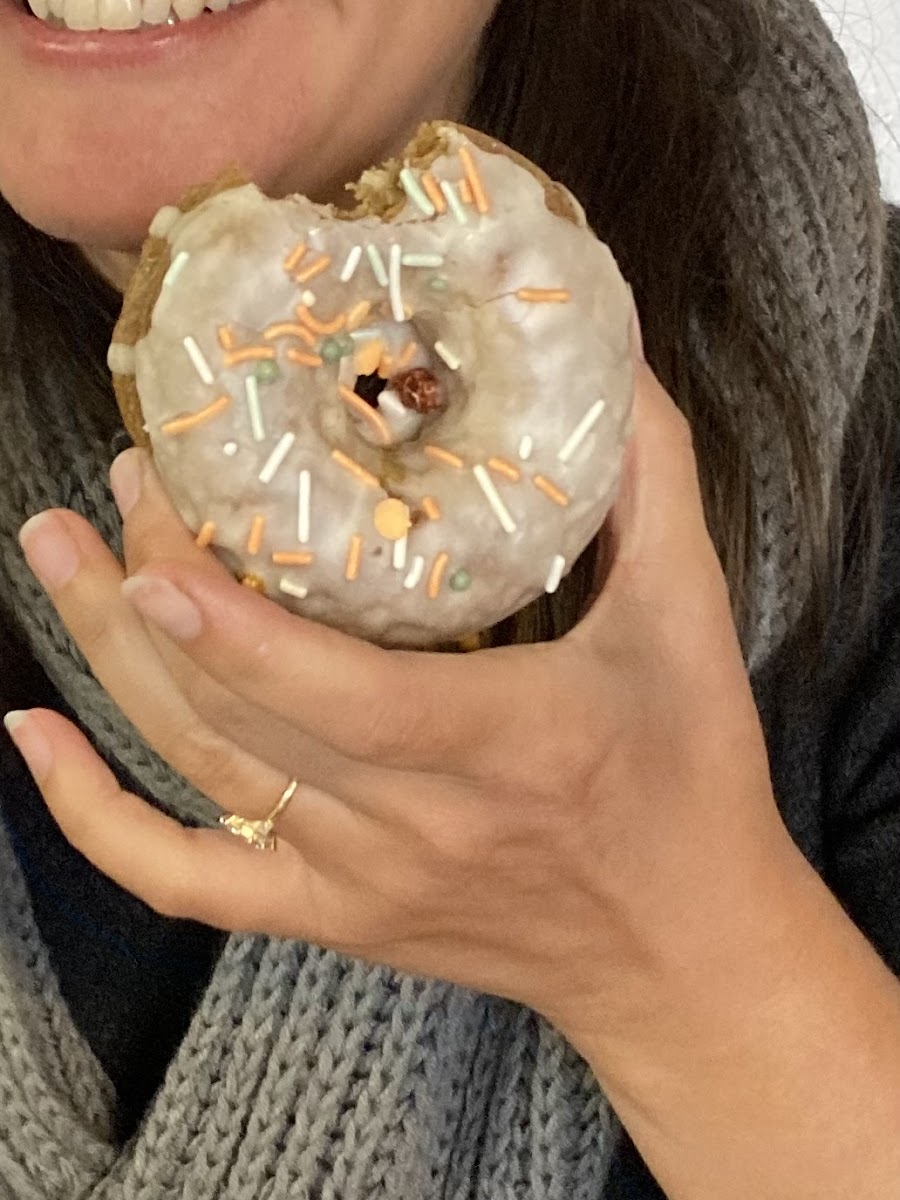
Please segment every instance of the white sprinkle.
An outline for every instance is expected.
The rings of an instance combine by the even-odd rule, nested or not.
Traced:
[[[372,268],[373,273],[378,284],[382,287],[387,287],[389,282],[388,276],[381,253],[375,245],[369,244],[366,248],[367,255]]]
[[[459,224],[464,226],[468,224],[468,215],[464,206],[453,184],[448,181],[442,181],[440,186],[444,194],[451,212]]]
[[[302,303],[308,308],[314,307],[317,301],[317,296],[312,290],[307,290],[302,293],[301,298]]]
[[[424,573],[425,561],[423,556],[416,556],[411,569],[404,582],[404,588],[407,590],[414,590],[420,582]]]
[[[190,254],[185,251],[181,251],[173,260],[163,280],[162,288],[168,288],[174,285],[190,259]]]
[[[395,419],[399,419],[409,415],[410,411],[403,403],[397,393],[392,388],[385,388],[378,398],[378,406],[382,412]]]
[[[124,343],[114,343],[110,345],[107,356],[107,362],[111,373],[119,375],[133,375],[135,371],[135,347]]]
[[[161,238],[166,238],[183,215],[180,209],[174,206],[166,206],[159,210],[150,225],[149,231],[150,237]]]
[[[444,362],[450,370],[457,371],[461,365],[462,360],[456,353],[450,350],[443,342],[439,341],[434,344],[434,351]]]
[[[285,433],[280,440],[259,475],[259,481],[267,485],[272,482],[296,440],[294,433]]]
[[[404,570],[407,562],[408,548],[408,534],[394,542],[393,551],[393,566],[395,570],[400,571]]]
[[[604,400],[599,400],[591,408],[566,441],[557,456],[561,463],[568,463],[587,437],[600,418],[605,408]]]
[[[517,526],[511,515],[506,507],[486,469],[483,465],[478,465],[473,468],[475,476],[493,511],[505,532],[511,534],[516,532]]]
[[[407,167],[401,171],[399,178],[401,184],[409,198],[420,210],[426,217],[432,217],[436,215],[436,208],[420,184],[411,168]]]
[[[340,274],[340,282],[347,283],[352,280],[359,266],[362,256],[362,245],[352,247],[345,264]]]
[[[374,340],[382,338],[383,334],[381,330],[369,328],[370,329],[362,329],[351,332],[350,336],[354,341],[361,342]]]
[[[212,385],[215,379],[212,370],[194,338],[190,336],[185,338],[183,344],[189,356],[203,383],[207,385]]]
[[[304,601],[308,596],[309,592],[308,588],[293,582],[287,578],[283,578],[280,582],[279,587],[280,591],[285,594]]]
[[[238,442],[230,441],[223,446],[223,453],[228,457],[234,457],[238,452]]]
[[[532,435],[524,435],[521,440],[519,446],[519,456],[522,461],[528,461],[532,454],[534,446],[534,441]]]
[[[546,593],[551,595],[556,593],[560,585],[566,566],[566,561],[565,557],[561,555],[557,555],[554,559],[545,586]]]
[[[309,544],[310,538],[311,485],[311,472],[306,469],[300,472],[299,481],[298,535],[299,542],[303,545]]]
[[[390,251],[390,274],[389,278],[392,313],[395,321],[403,323],[406,319],[406,311],[403,300],[401,286],[402,252],[399,243],[392,243]]]
[[[445,262],[445,257],[439,254],[415,253],[409,253],[402,256],[402,262],[403,266],[411,268],[429,268],[434,269],[443,266]]]
[[[245,386],[247,403],[254,440],[258,442],[264,441],[266,437],[266,432],[259,399],[258,381],[255,376],[250,375],[246,379]]]

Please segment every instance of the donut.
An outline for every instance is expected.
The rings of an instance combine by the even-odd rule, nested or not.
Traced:
[[[591,232],[578,201],[516,153],[474,131],[442,121],[424,126],[400,158],[366,172],[351,188],[356,205],[345,210],[299,198],[271,199],[235,173],[196,190],[155,218],[114,334],[108,360],[123,417],[134,442],[150,447],[165,489],[200,545],[210,547],[239,579],[296,612],[384,646],[423,648],[479,633],[557,587],[601,527],[613,500],[632,417],[631,293],[608,248]]]

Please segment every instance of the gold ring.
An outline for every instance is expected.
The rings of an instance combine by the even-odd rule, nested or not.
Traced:
[[[275,831],[275,823],[282,814],[298,790],[299,782],[295,779],[290,781],[274,809],[266,818],[253,820],[235,815],[223,815],[218,822],[233,835],[240,838],[254,849],[273,852],[277,849],[277,839]]]

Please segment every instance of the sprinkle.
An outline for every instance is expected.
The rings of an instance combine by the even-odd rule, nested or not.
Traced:
[[[233,367],[249,362],[256,362],[266,360],[273,360],[277,357],[274,347],[264,346],[249,346],[226,353],[225,358],[226,367]]]
[[[437,213],[445,213],[447,209],[447,203],[443,193],[440,188],[434,175],[430,171],[425,171],[421,178],[421,183],[427,196],[434,206]]]
[[[324,336],[337,334],[344,329],[346,322],[346,315],[342,313],[329,322],[319,321],[309,312],[306,306],[302,305],[296,309],[298,319],[316,334]]]
[[[427,283],[430,290],[441,293],[448,291],[449,287],[449,280],[444,276],[435,276]]]
[[[148,231],[150,236],[156,238],[166,238],[183,215],[180,209],[175,206],[165,206],[159,210],[151,223]]]
[[[204,384],[209,385],[214,383],[215,378],[207,361],[194,338],[189,336],[184,339],[183,344],[199,376]]]
[[[605,409],[605,404],[604,400],[598,400],[590,409],[582,420],[576,427],[557,455],[559,461],[564,464],[568,463],[590,433],[600,418]]]
[[[541,475],[537,475],[533,477],[533,482],[536,487],[552,501],[562,507],[567,507],[570,503],[570,497],[555,484]]]
[[[443,342],[439,341],[434,344],[434,351],[441,358],[451,371],[457,371],[461,365],[461,360],[456,353],[450,350]]]
[[[379,376],[384,379],[390,379],[393,373],[393,356],[385,348],[379,361],[378,370]]]
[[[440,187],[446,199],[451,212],[459,224],[464,226],[468,224],[469,218],[453,184],[448,181],[442,181]]]
[[[338,339],[329,337],[323,340],[320,346],[320,353],[322,358],[325,362],[333,364],[341,361],[348,353],[352,353],[355,343],[351,343],[351,351],[345,351],[344,347]]]
[[[345,284],[350,282],[353,278],[359,266],[362,256],[362,245],[356,245],[351,250],[340,274],[340,282]]]
[[[310,308],[314,307],[317,302],[317,298],[316,293],[307,289],[301,295],[301,300],[303,304]]]
[[[380,488],[380,483],[377,477],[340,450],[334,449],[331,455],[332,459],[366,485],[376,488]]]
[[[441,447],[430,445],[426,445],[423,449],[426,456],[443,463],[460,469],[464,467],[464,460],[455,454]]]
[[[212,521],[206,521],[203,525],[196,538],[196,544],[199,548],[204,549],[210,546],[214,539],[216,531],[216,524]]]
[[[294,349],[290,349],[286,352],[286,356],[290,362],[307,367],[316,368],[322,366],[324,361],[321,356]]]
[[[277,551],[272,554],[272,565],[281,566],[301,567],[311,565],[315,560],[315,556],[307,552],[283,551]]]
[[[462,179],[459,184],[459,190],[460,196],[464,204],[470,205],[474,205],[474,195],[470,184],[467,179]]]
[[[295,281],[299,284],[304,284],[316,278],[328,270],[332,263],[331,257],[327,255],[322,255],[311,264],[294,276]]]
[[[267,485],[271,483],[297,439],[295,434],[288,432],[283,435],[259,475],[260,482]]]
[[[218,328],[217,333],[218,341],[221,348],[226,351],[234,350],[236,344],[236,340],[234,332],[230,326],[224,325]]]
[[[469,571],[461,568],[455,572],[451,577],[449,583],[451,590],[458,593],[468,591],[472,584],[472,577]]]
[[[383,445],[388,446],[391,441],[391,433],[386,421],[377,410],[368,404],[355,392],[344,386],[339,386],[339,392],[343,401],[355,411],[357,415],[369,423],[378,435]]]
[[[426,268],[437,269],[444,265],[445,261],[445,257],[439,254],[419,253],[407,253],[402,256],[402,266],[412,268]]]
[[[387,540],[394,542],[405,539],[412,524],[410,511],[408,507],[402,500],[395,498],[386,498],[376,505],[373,516],[375,527],[380,536]]]
[[[310,329],[303,325],[292,322],[281,322],[270,326],[263,332],[263,338],[267,341],[272,341],[288,337],[295,337],[305,342],[311,348],[315,348],[316,340]]]
[[[481,651],[483,643],[483,635],[479,633],[467,635],[458,639],[458,645],[462,651],[468,653]]]
[[[404,570],[406,566],[408,550],[408,536],[404,536],[394,542],[392,560],[393,568],[398,571]]]
[[[534,441],[532,435],[524,435],[520,441],[518,453],[521,461],[528,461],[532,454],[534,446]]]
[[[107,363],[111,373],[124,376],[135,374],[135,347],[125,343],[114,343],[110,345],[107,356]]]
[[[479,464],[473,468],[476,479],[504,531],[511,534],[516,532],[517,526],[501,498],[485,467]]]
[[[523,302],[536,304],[545,303],[551,303],[560,304],[570,302],[572,293],[564,289],[551,289],[521,288],[516,293],[516,298]]]
[[[497,457],[492,457],[487,464],[489,468],[503,475],[507,478],[514,482],[518,482],[521,478],[521,471],[516,467],[503,458]]]
[[[450,558],[449,554],[445,552],[441,552],[437,557],[434,563],[429,577],[428,588],[428,597],[433,600],[438,598],[443,580],[444,574]]]
[[[351,539],[348,551],[345,573],[346,581],[353,582],[359,578],[362,557],[363,539],[361,535],[355,534]]]
[[[305,600],[309,594],[308,588],[295,583],[287,578],[283,578],[279,584],[279,590],[283,593],[294,598],[301,600]]]
[[[228,441],[223,447],[223,453],[228,457],[233,457],[238,453],[239,447],[237,442],[233,441]]]
[[[421,502],[422,509],[429,520],[436,521],[441,519],[441,510],[436,500],[430,496],[424,496]]]
[[[258,442],[264,441],[266,437],[266,432],[263,420],[258,391],[258,381],[252,376],[248,376],[245,382],[246,398],[254,440]]]
[[[172,262],[163,280],[162,288],[168,288],[174,286],[188,262],[190,258],[190,254],[185,251],[181,251]]]
[[[239,581],[241,585],[261,595],[266,595],[266,584],[264,579],[258,575],[252,573],[248,573],[240,577]]]
[[[276,360],[262,360],[255,364],[252,372],[259,383],[266,385],[276,382],[281,376],[281,370]]]
[[[290,274],[296,269],[305,256],[308,250],[308,245],[305,243],[299,243],[294,249],[286,258],[283,265],[286,272]]]
[[[192,430],[201,425],[213,419],[225,410],[231,404],[231,396],[223,395],[212,403],[196,413],[182,416],[167,422],[161,426],[161,432],[168,437]]]
[[[426,217],[434,217],[437,210],[425,190],[420,184],[411,168],[407,167],[400,172],[399,179],[401,185],[409,198],[413,203]]]
[[[415,355],[418,347],[416,342],[410,341],[404,348],[396,362],[395,369],[398,373],[408,367]]]
[[[466,177],[471,189],[474,203],[477,211],[484,216],[490,212],[490,205],[483,182],[473,155],[468,146],[462,146],[459,152],[460,158],[466,172]]]
[[[371,310],[371,303],[368,301],[361,301],[352,307],[347,314],[346,327],[348,331],[354,331],[358,329],[367,318]]]
[[[373,273],[378,284],[382,287],[387,287],[389,282],[388,276],[381,253],[375,245],[369,244],[366,248],[367,255],[372,268]]]
[[[406,312],[403,300],[401,288],[402,250],[398,243],[392,243],[390,250],[390,272],[389,277],[390,297],[392,312],[395,321],[402,322],[406,319]]]
[[[545,586],[546,593],[551,595],[556,593],[560,585],[566,566],[566,559],[563,555],[558,555],[554,558]]]
[[[309,544],[310,536],[311,514],[311,472],[307,469],[303,469],[299,475],[298,527],[298,541],[303,545]]]
[[[425,563],[424,557],[420,556],[416,556],[411,569],[404,582],[404,589],[412,591],[417,587],[422,578],[424,573]]]
[[[359,376],[369,376],[376,372],[385,350],[385,342],[380,339],[364,342],[357,348],[354,359],[354,368]]]
[[[253,519],[246,547],[247,553],[254,556],[260,552],[262,546],[266,523],[266,519],[264,515],[256,514]]]

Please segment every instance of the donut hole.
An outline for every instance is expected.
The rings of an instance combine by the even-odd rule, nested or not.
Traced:
[[[380,398],[388,386],[390,380],[375,372],[370,374],[357,376],[353,389],[357,395],[373,408],[378,408]]]

